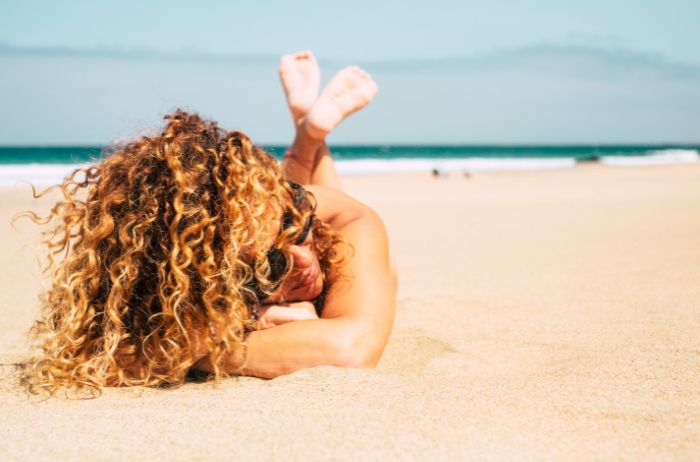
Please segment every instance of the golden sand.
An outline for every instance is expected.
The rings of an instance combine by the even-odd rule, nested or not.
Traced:
[[[401,278],[396,327],[377,370],[314,368],[269,381],[250,378],[224,381],[219,387],[195,383],[173,390],[109,389],[99,399],[78,401],[29,397],[18,384],[16,364],[24,359],[28,346],[24,333],[34,317],[40,287],[30,224],[22,223],[18,232],[9,227],[11,214],[33,206],[26,187],[0,192],[0,278],[2,282],[0,342],[0,460],[160,460],[461,460],[468,456],[482,459],[692,459],[700,455],[700,165],[630,168],[585,165],[566,171],[484,174],[435,180],[427,175],[345,179],[347,191],[377,208],[388,226]]]

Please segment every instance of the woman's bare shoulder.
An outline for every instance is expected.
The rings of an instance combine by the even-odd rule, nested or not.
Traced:
[[[317,185],[309,185],[304,187],[313,194],[317,202],[317,206],[316,215],[323,221],[328,224],[333,228],[338,230],[344,228],[351,223],[362,217],[369,215],[375,215],[374,211],[369,207],[341,190],[329,187]]]

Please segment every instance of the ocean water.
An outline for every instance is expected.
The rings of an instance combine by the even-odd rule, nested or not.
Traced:
[[[373,175],[426,172],[443,173],[458,172],[465,173],[490,171],[560,169],[571,168],[583,162],[598,162],[604,165],[625,167],[679,163],[692,163],[700,161],[700,145],[694,145],[546,146],[499,146],[495,145],[475,146],[419,146],[397,145],[367,145],[363,146],[332,146],[331,150],[336,160],[336,165],[341,175]],[[100,160],[104,154],[101,147],[90,146],[62,147],[0,147],[0,186],[6,186],[25,181],[38,185],[56,184],[73,168]],[[263,146],[269,152],[280,159],[286,146]]]

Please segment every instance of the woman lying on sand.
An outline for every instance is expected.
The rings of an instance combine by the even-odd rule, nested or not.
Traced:
[[[145,137],[121,147],[96,165],[76,172],[59,185],[64,197],[43,221],[31,213],[33,220],[50,226],[43,238],[50,251],[49,268],[53,283],[42,300],[42,316],[33,328],[42,348],[25,368],[25,379],[35,389],[140,385],[151,386],[182,383],[190,371],[206,371],[215,379],[234,373],[268,378],[319,365],[374,367],[380,358],[393,323],[397,282],[389,264],[387,234],[380,218],[371,209],[343,193],[324,139],[341,121],[370,102],[378,89],[369,75],[354,66],[337,73],[318,97],[320,70],[309,52],[282,57],[280,73],[297,134],[281,165],[240,131],[226,131],[198,116],[181,111],[166,116],[167,125],[159,135]]]

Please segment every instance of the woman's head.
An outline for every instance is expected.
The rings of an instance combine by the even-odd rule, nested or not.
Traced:
[[[251,289],[258,293],[258,299],[266,303],[302,300],[308,301],[316,298],[321,294],[323,287],[323,275],[316,250],[316,242],[313,231],[319,228],[315,215],[316,204],[314,196],[306,191],[298,184],[289,182],[294,192],[294,197],[291,205],[292,209],[286,209],[279,224],[278,235],[285,238],[275,244],[267,253],[267,258],[270,269],[269,278],[273,282],[272,291],[261,292],[255,278],[251,282]],[[289,233],[296,221],[294,212],[306,217],[302,227],[297,227],[297,231]]]
[[[246,331],[255,325],[251,309],[263,298],[295,296],[289,281],[297,279],[294,268],[308,268],[306,256],[316,260],[316,266],[326,273],[336,257],[335,247],[340,239],[314,217],[309,200],[298,201],[300,188],[284,180],[279,164],[241,132],[224,130],[194,114],[178,111],[166,117],[166,127],[157,136],[147,136],[115,150],[97,165],[76,171],[60,185],[64,197],[42,223],[50,225],[43,241],[48,245],[51,286],[43,298],[43,315],[33,329],[41,341],[41,352],[28,365],[27,376],[31,383],[51,389],[63,385],[155,385],[181,382],[192,363],[194,337],[202,335],[215,365],[224,351],[239,348]],[[313,232],[299,242],[309,219],[313,221]],[[209,333],[214,325],[219,333],[216,339]],[[269,259],[272,249],[277,259]]]

